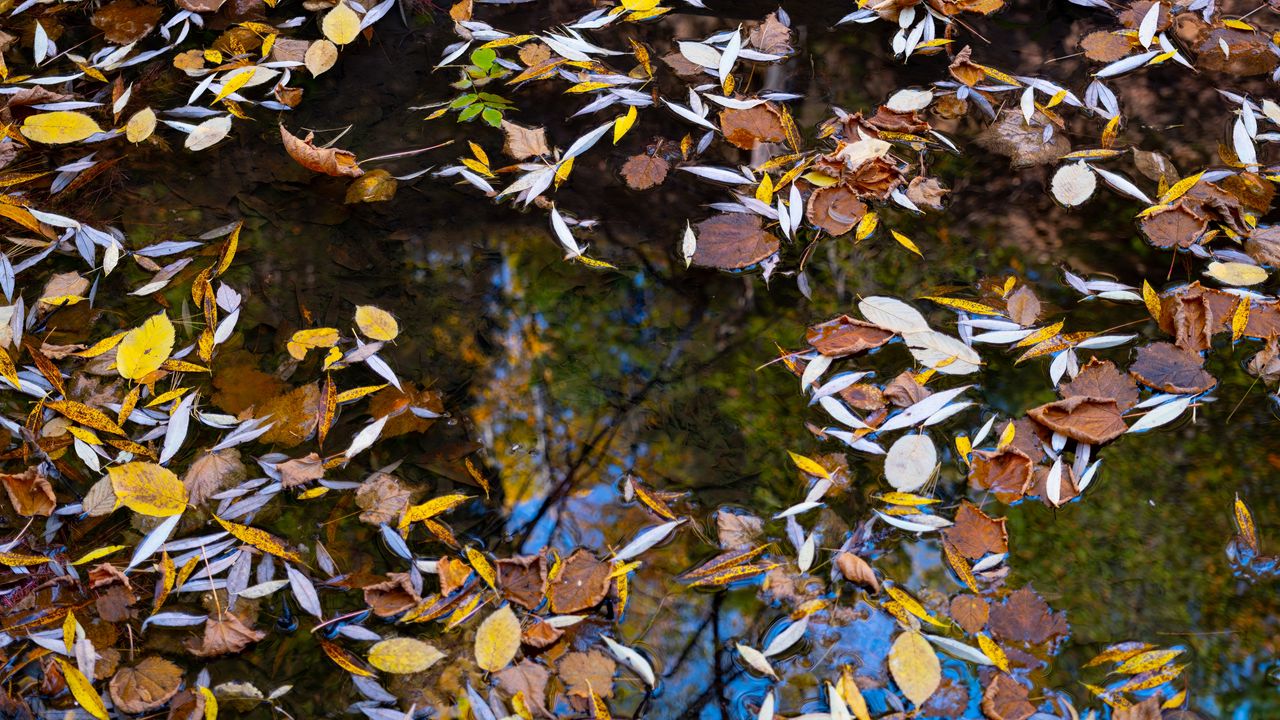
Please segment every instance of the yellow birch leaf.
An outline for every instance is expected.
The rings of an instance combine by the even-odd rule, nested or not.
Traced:
[[[381,341],[391,341],[397,337],[399,330],[397,321],[390,313],[373,306],[364,305],[356,307],[355,318],[356,324],[362,333],[371,339]]]
[[[407,508],[402,516],[399,526],[402,530],[414,522],[430,519],[456,507],[472,497],[464,494],[450,494],[431,499],[424,503]]]
[[[336,400],[338,404],[342,404],[362,398],[379,391],[386,387],[386,383],[381,385],[365,386],[355,388],[339,393]]]
[[[1012,422],[1008,422],[1002,432],[997,445],[997,450],[1001,450],[1009,446],[1012,442],[1015,436],[1016,430],[1016,425]]]
[[[68,111],[58,111],[29,116],[24,122],[21,128],[22,135],[35,142],[50,144],[61,144],[78,142],[102,131],[96,122],[84,113]]]
[[[613,130],[613,143],[616,145],[623,136],[629,131],[636,121],[638,113],[635,106],[629,106],[628,110],[626,114],[617,118],[614,123]]]
[[[771,176],[766,173],[756,189],[754,194],[756,199],[766,205],[772,204],[774,189],[773,182]]]
[[[305,359],[308,350],[313,348],[330,347],[336,345],[339,339],[338,329],[323,327],[296,331],[287,344],[287,350],[294,359],[301,360]]]
[[[1205,274],[1225,284],[1235,286],[1250,286],[1265,282],[1269,273],[1263,268],[1253,264],[1237,262],[1219,262],[1215,261],[1209,263]]]
[[[955,439],[955,446],[961,458],[966,465],[970,464],[969,457],[972,450],[972,446],[968,437],[964,435],[958,435]]]
[[[187,489],[178,477],[170,470],[154,463],[137,461],[109,468],[108,473],[117,498],[122,504],[139,513],[154,517],[163,517],[176,515],[182,512],[187,502]]]
[[[153,133],[157,123],[156,114],[149,106],[133,114],[125,125],[126,137],[128,141],[136,144],[144,141]]]
[[[318,76],[331,69],[336,62],[338,55],[338,49],[333,43],[326,39],[320,39],[310,45],[304,55],[304,64],[313,77]]]
[[[937,689],[941,680],[941,667],[933,648],[919,631],[908,631],[900,634],[892,645],[889,654],[888,665],[892,677],[908,700],[918,707],[922,706]]]
[[[931,296],[925,296],[920,299],[928,300],[942,305],[974,314],[993,316],[1002,316],[1003,312],[987,305],[973,301],[962,299]]]
[[[789,451],[788,454],[797,467],[807,474],[826,479],[830,478],[829,472],[819,464],[808,457]]]
[[[302,558],[297,554],[287,549],[281,540],[262,530],[228,521],[214,515],[213,518],[230,534],[241,541],[262,551],[299,564],[304,564]]]
[[[360,30],[360,18],[345,2],[341,2],[326,14],[322,21],[322,31],[325,37],[337,45],[346,45],[356,38]]]
[[[108,720],[108,715],[106,707],[100,695],[95,691],[90,682],[78,668],[60,658],[56,658],[73,696],[79,705],[88,713],[99,720]]]
[[[510,605],[505,605],[486,618],[478,628],[474,650],[477,664],[485,671],[496,672],[506,667],[514,658],[519,647],[521,639],[521,630],[519,621],[513,612]]]
[[[137,380],[159,369],[172,351],[175,338],[175,329],[165,313],[161,312],[149,318],[139,327],[127,332],[117,348],[116,368],[122,377],[132,380]]]
[[[1232,339],[1233,342],[1238,341],[1242,337],[1247,326],[1250,313],[1250,300],[1246,298],[1240,298],[1237,303],[1232,315],[1231,321]]]
[[[912,596],[894,585],[887,585],[886,589],[889,595],[911,614],[933,625],[940,627],[946,627],[946,623],[940,621],[934,617]]]
[[[402,637],[385,640],[377,643],[370,649],[369,661],[376,669],[395,674],[408,674],[421,672],[429,668],[445,656],[442,652],[430,644],[411,638]],[[519,637],[518,622],[517,623],[517,641]]]

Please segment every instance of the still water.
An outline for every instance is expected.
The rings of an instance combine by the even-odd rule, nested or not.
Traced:
[[[175,169],[169,153],[134,160],[123,183],[98,207],[138,243],[182,237],[243,218],[242,254],[228,281],[246,291],[244,350],[220,359],[271,371],[286,340],[309,316],[322,325],[346,322],[355,304],[375,304],[397,315],[404,330],[389,358],[402,377],[440,394],[452,417],[419,436],[380,448],[375,465],[403,459],[402,475],[444,489],[459,483],[456,459],[482,447],[488,473],[501,479],[489,514],[454,518],[459,535],[508,552],[619,546],[652,520],[641,507],[621,500],[628,472],[664,490],[687,493],[678,504],[698,525],[655,554],[636,576],[622,636],[649,655],[663,678],[658,695],[621,680],[614,714],[701,718],[749,717],[769,686],[737,663],[733,639],[764,643],[790,609],[754,584],[720,593],[693,592],[671,579],[715,553],[715,511],[741,509],[767,518],[805,495],[784,451],[817,455],[842,449],[817,440],[804,424],[823,422],[803,400],[796,379],[776,363],[777,349],[802,347],[806,325],[849,311],[860,295],[926,295],[988,276],[1017,273],[1053,304],[1075,305],[1058,268],[1108,272],[1129,283],[1165,274],[1169,258],[1144,246],[1120,205],[1108,223],[1106,203],[1094,202],[1090,224],[1051,205],[1040,186],[1013,181],[995,158],[949,160],[957,192],[945,222],[919,231],[926,262],[893,248],[830,240],[816,255],[808,299],[793,280],[685,269],[674,255],[684,216],[699,213],[696,185],[676,183],[649,194],[630,193],[620,182],[588,192],[569,185],[562,200],[603,219],[593,247],[620,271],[596,271],[563,262],[539,212],[526,216],[428,177],[403,185],[392,202],[344,206],[345,182],[311,174],[287,161],[271,127],[241,134]],[[1280,431],[1273,401],[1241,368],[1244,351],[1210,364],[1221,385],[1193,420],[1116,444],[1087,497],[1055,511],[1032,501],[1008,508],[976,495],[989,512],[1009,517],[1011,586],[1029,583],[1068,619],[1071,634],[1040,680],[1088,704],[1079,667],[1107,643],[1136,639],[1188,648],[1190,706],[1214,718],[1280,718],[1280,679],[1276,666],[1280,605],[1274,580],[1251,583],[1234,575],[1225,555],[1234,496],[1248,497],[1266,546],[1280,533]],[[459,137],[450,119],[427,123],[407,108],[446,96],[445,78],[430,71],[448,35],[427,26],[407,32],[388,20],[371,46],[349,50],[333,73],[313,83],[292,128],[352,129],[340,143],[365,158]],[[863,601],[835,622],[814,629],[793,661],[780,660],[782,707],[821,709],[818,682],[847,664],[879,686],[895,623]],[[287,706],[296,718],[337,715],[354,691],[304,634],[277,633],[238,660],[212,664],[214,682],[246,678],[266,688],[293,683]],[[802,122],[822,119],[827,103],[856,107],[879,101],[877,75],[890,61],[876,44],[825,38],[809,48],[816,65],[790,82],[809,98]],[[1007,358],[986,366],[978,379],[983,414],[1015,415],[1052,398],[1043,363],[1015,367]],[[879,548],[878,567],[927,599],[940,588],[956,589],[932,540],[914,541]],[[853,486],[819,513],[823,549],[834,549],[884,486],[877,470],[851,454]],[[386,571],[389,559],[370,537],[334,537],[326,518],[291,510],[352,570]],[[969,666],[947,662],[945,689],[926,712],[937,716],[977,715],[981,690]],[[444,662],[433,687],[388,687],[422,702],[447,701],[464,680]],[[1167,142],[1194,156],[1200,127],[1193,108]],[[954,505],[967,491],[954,462],[945,461],[938,494]],[[398,174],[451,160],[457,147],[388,165]],[[1071,316],[1082,325],[1105,328],[1106,311],[1084,308]],[[497,133],[468,124],[468,137],[496,149]],[[445,651],[468,653],[471,634],[439,640]],[[525,108],[520,122],[539,125],[538,109]],[[868,690],[873,712],[887,710],[884,698]],[[781,522],[771,522],[767,534],[781,538]]]

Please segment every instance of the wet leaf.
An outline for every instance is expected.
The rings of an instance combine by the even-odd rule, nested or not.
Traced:
[[[425,671],[445,657],[443,653],[430,644],[411,638],[401,637],[380,641],[370,648],[368,658],[371,665],[382,671],[395,674],[411,674]]]
[[[157,370],[169,357],[173,348],[175,337],[174,327],[164,312],[149,317],[141,326],[126,333],[117,348],[116,365],[121,376],[127,379],[138,380]]]
[[[131,462],[123,465],[112,467],[108,470],[115,495],[121,503],[138,513],[155,517],[163,517],[180,514],[187,505],[187,489],[172,471],[150,462]]]
[[[510,664],[519,648],[521,635],[520,623],[509,606],[504,606],[487,617],[478,629],[475,644],[475,655],[477,664],[485,671],[496,672]]]
[[[309,133],[304,140],[293,135],[281,124],[279,128],[282,140],[287,153],[300,165],[314,172],[335,176],[360,177],[365,173],[357,163],[355,155],[348,151],[336,148],[323,148],[315,146],[311,141],[313,135]],[[339,4],[331,13],[347,6]],[[348,7],[346,11],[355,14]]]
[[[764,229],[760,218],[754,215],[738,214],[722,214],[696,224],[697,246],[692,262],[697,265],[725,269],[737,269],[755,265],[779,250],[779,240]]]
[[[933,695],[941,681],[941,667],[936,654],[930,644],[918,631],[900,633],[889,650],[888,666],[893,679],[905,697],[916,706],[920,706]]]
[[[33,115],[27,118],[20,129],[23,136],[35,142],[49,144],[62,144],[78,142],[102,131],[96,122],[86,114],[72,111],[58,111]]]
[[[134,666],[118,670],[110,682],[109,689],[113,704],[120,711],[132,714],[141,714],[157,709],[169,701],[177,692],[182,681],[183,672],[178,666],[167,660],[154,656],[148,656]]]

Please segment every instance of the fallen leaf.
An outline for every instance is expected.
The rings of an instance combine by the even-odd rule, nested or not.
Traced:
[[[317,147],[311,141],[313,134],[309,132],[305,139],[301,139],[291,134],[282,123],[279,127],[283,143],[288,154],[300,165],[314,172],[335,176],[360,177],[365,173],[357,163],[354,153],[342,149]]]
[[[183,670],[170,661],[154,656],[148,656],[134,666],[120,669],[116,672],[109,685],[109,693],[116,708],[124,713],[139,714],[154,710],[164,705],[176,694],[183,679]]]
[[[401,637],[380,641],[370,648],[368,659],[370,664],[382,671],[395,674],[411,674],[425,671],[445,657],[443,653],[432,645],[413,638]]]
[[[701,266],[725,269],[738,269],[748,267],[764,260],[778,251],[780,244],[775,236],[764,230],[761,218],[753,214],[734,213],[717,215],[696,224],[697,247],[693,256],[693,263]]]
[[[181,513],[187,505],[188,498],[186,488],[173,472],[159,465],[149,462],[136,461],[109,468],[108,471],[115,494],[121,503],[138,513],[155,517],[164,517]]]
[[[990,553],[1000,554],[1008,551],[1008,536],[1005,518],[992,518],[968,501],[963,501],[955,516],[953,525],[943,530],[945,538],[967,559],[976,560]]]
[[[635,190],[644,190],[662,184],[670,170],[670,163],[658,154],[640,153],[628,159],[622,168],[621,173],[628,186]]]
[[[20,129],[23,136],[35,142],[50,144],[66,144],[80,141],[102,131],[96,122],[86,114],[72,111],[56,111],[29,116],[23,123]]]
[[[519,648],[521,636],[520,623],[508,604],[504,606],[487,617],[481,624],[477,632],[475,643],[475,655],[477,664],[485,671],[496,672],[510,664]]]
[[[524,160],[534,157],[549,155],[551,151],[547,141],[545,128],[534,128],[526,127],[503,119],[500,127],[504,135],[504,141],[503,152],[515,160]]]
[[[941,666],[931,644],[917,631],[908,631],[898,635],[890,649],[888,657],[888,667],[893,679],[906,698],[918,707],[931,697],[941,683]]]
[[[590,551],[584,548],[578,548],[564,560],[558,573],[549,585],[548,594],[553,612],[560,614],[570,614],[594,607],[604,600],[610,588],[612,567],[609,563],[601,561]]]
[[[1095,445],[1109,442],[1127,431],[1127,427],[1122,418],[1116,400],[1112,398],[1094,398],[1077,396],[1045,404],[1029,410],[1028,416],[1053,431],[1078,441]]]
[[[597,650],[591,650],[586,652],[572,652],[565,655],[560,661],[557,667],[559,679],[565,684],[567,694],[581,698],[588,698],[591,691],[602,697],[608,698],[613,696],[613,677],[616,671],[616,663],[607,655]]]

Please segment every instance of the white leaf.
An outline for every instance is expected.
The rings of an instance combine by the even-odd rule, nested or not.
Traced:
[[[1101,78],[1110,77],[1124,73],[1142,66],[1160,53],[1153,51],[1149,51],[1141,54],[1124,58],[1109,64],[1097,73],[1096,77]]]
[[[975,664],[989,666],[995,664],[979,649],[946,637],[922,633],[926,639],[956,658]]]
[[[714,69],[720,67],[721,53],[714,48],[703,43],[682,41],[677,44],[681,55],[694,64],[705,68]]]
[[[890,485],[900,492],[913,492],[927,484],[933,474],[938,463],[936,448],[928,435],[903,435],[889,449],[885,462],[885,475]]]
[[[652,666],[641,654],[634,650],[618,643],[605,634],[600,637],[617,659],[637,673],[644,682],[651,687],[655,687],[656,679]]]
[[[868,321],[880,327],[893,332],[902,333],[926,331],[930,328],[922,315],[908,304],[894,298],[881,296],[870,296],[859,301],[859,310]]]
[[[933,99],[933,92],[929,90],[908,89],[898,90],[890,97],[886,105],[889,110],[900,113],[907,113],[922,110],[929,106]]]
[[[853,414],[844,404],[833,397],[828,396],[819,399],[819,404],[836,420],[849,427],[857,429],[868,429],[867,425]]]
[[[793,623],[773,638],[764,649],[763,656],[767,658],[784,652],[798,642],[806,632],[809,618],[807,616]]]
[[[582,256],[584,250],[577,243],[575,239],[572,235],[566,223],[561,215],[553,204],[550,211],[550,220],[553,231],[558,240],[567,251],[566,259]]]
[[[719,80],[723,86],[737,61],[742,45],[741,30],[734,32],[730,38],[717,64]]]
[[[773,678],[777,681],[778,677],[765,655],[758,650],[743,644],[739,643],[735,645],[739,654],[748,666],[760,673]]]
[[[344,453],[345,459],[349,461],[353,457],[369,447],[377,440],[390,417],[389,415],[381,418],[369,424],[356,435],[348,449]]]
[[[319,618],[323,618],[323,614],[315,587],[309,579],[290,564],[286,563],[285,567],[291,590],[302,609]]]
[[[945,406],[962,393],[974,386],[967,385],[937,392],[910,406],[898,414],[888,419],[877,430],[878,434],[907,427],[920,423],[924,421]]]
[[[231,129],[232,119],[230,115],[223,115],[205,121],[196,126],[194,130],[189,134],[184,142],[184,147],[191,151],[200,151],[212,146],[225,138]]]
[[[1189,396],[1181,396],[1146,413],[1127,431],[1131,433],[1142,432],[1167,424],[1181,415],[1187,408],[1193,399]]]
[[[818,357],[808,362],[802,374],[800,383],[802,392],[806,390],[822,376],[831,365],[833,358],[825,355],[819,355]]]
[[[136,547],[126,571],[135,567],[155,553],[168,539],[182,517],[182,512],[166,518],[144,537],[142,541]]]
[[[930,330],[915,332],[910,332],[903,335],[914,358],[923,365],[940,373],[954,375],[974,373],[979,369],[982,360],[974,349],[955,338],[942,333]]]
[[[936,531],[938,528],[932,525],[923,523],[913,522],[894,516],[887,515],[877,510],[874,510],[875,514],[887,523],[895,527],[912,532],[920,533]]]
[[[651,528],[643,532],[622,549],[614,556],[616,561],[627,561],[641,554],[664,540],[681,524],[684,520],[675,520]]]
[[[686,221],[686,229],[682,239],[681,248],[681,255],[685,262],[686,268],[690,266],[692,259],[696,252],[697,246],[697,240],[690,223]]]
[[[1158,2],[1153,2],[1141,21],[1139,27],[1138,39],[1144,48],[1150,48],[1156,32],[1161,9],[1164,3]]]
[[[1153,201],[1133,183],[1123,176],[1106,170],[1099,167],[1089,166],[1092,170],[1098,174],[1111,186],[1122,193],[1147,204],[1152,204]]]
[[[1097,182],[1095,175],[1084,162],[1080,162],[1064,165],[1057,170],[1051,182],[1051,188],[1054,198],[1063,205],[1070,207],[1080,205],[1091,197],[1096,188]]]
[[[807,572],[812,566],[816,551],[816,544],[815,535],[811,533],[806,538],[800,549],[798,555],[797,566],[802,573]]]
[[[1063,462],[1060,455],[1053,464],[1048,473],[1046,481],[1046,493],[1048,501],[1055,507],[1061,506],[1062,488]]]

